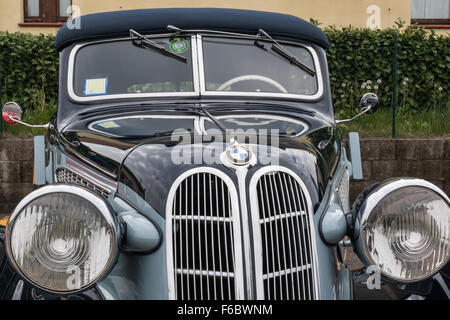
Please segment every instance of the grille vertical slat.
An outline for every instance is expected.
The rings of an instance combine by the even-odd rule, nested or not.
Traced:
[[[228,240],[226,228],[225,224],[222,224],[223,228],[225,251],[225,261],[226,265],[227,281],[228,295],[229,297],[231,296],[230,279],[229,270],[228,245]],[[224,192],[224,183],[225,182],[221,181],[221,190],[222,194],[221,195],[221,199],[225,199]],[[222,201],[222,212],[225,212],[225,201]]]
[[[212,269],[216,271],[215,258],[215,248],[216,246],[214,242],[215,238],[216,237],[213,237],[214,232],[213,227],[214,227],[212,222],[210,226],[212,242],[211,241],[212,255]],[[212,194],[213,196],[212,190],[212,186],[211,175],[208,175],[209,183],[209,211],[212,218],[214,213]],[[216,279],[215,274],[215,272],[213,278],[214,297],[215,301],[217,298],[217,283]]]
[[[304,208],[299,200],[298,195],[298,191],[296,187],[296,184],[292,177],[289,177],[290,183],[291,188],[294,192],[293,196],[296,202],[296,209],[302,211]],[[302,281],[302,290],[303,296],[306,300],[306,292],[305,279],[306,277],[306,282],[308,287],[309,287],[309,282],[307,278],[307,276],[305,276],[304,270],[302,270],[302,275],[301,273]],[[302,235],[302,240],[304,244],[304,234],[301,230],[302,222],[299,222],[300,218],[297,216],[295,219],[295,221],[297,229],[297,235]],[[300,255],[300,261],[301,265],[305,265],[305,260],[308,260],[304,257],[302,248],[301,247],[299,251]]]
[[[287,240],[288,246],[288,253],[289,251],[288,259],[291,271],[292,270],[294,270],[292,255],[291,243],[292,241],[291,236],[289,230],[288,219],[284,219],[285,224],[286,228],[286,232],[288,241]],[[288,211],[287,206],[287,202],[285,198],[285,194],[287,194],[284,189],[284,185],[281,181],[281,179],[280,175],[277,176],[279,184],[279,185],[282,190],[281,194],[282,196],[282,202],[284,205],[284,210],[282,211],[286,216],[293,211]],[[290,286],[287,288],[290,288],[291,294],[291,299],[295,299],[294,286],[294,272],[290,273]],[[289,299],[289,290],[286,291],[288,295],[287,299]]]
[[[309,231],[309,219],[305,219],[301,215],[302,225],[301,223],[302,228],[301,233],[304,246],[303,247],[305,250],[305,257],[306,261],[310,261],[311,257],[310,246],[308,242],[307,241],[307,234],[305,237],[304,219],[306,222],[306,230]],[[301,208],[306,211],[306,203],[303,192],[301,192],[297,183],[295,183],[295,188],[296,194],[301,200],[300,199]],[[307,274],[306,275],[307,283],[307,287],[310,288],[311,286],[311,281],[309,273]],[[309,290],[308,293],[308,299],[312,299],[311,294]],[[308,256],[308,252],[309,250],[309,254]]]
[[[199,222],[197,225],[198,245],[198,252],[202,253],[201,240],[201,225]],[[199,277],[200,289],[200,298],[202,301],[204,296],[203,293],[203,277]],[[201,209],[200,202],[201,198],[197,196],[197,215],[200,219],[200,207]],[[200,189],[199,176],[197,176],[197,195],[200,194]],[[204,273],[203,272],[202,261],[201,257],[199,260],[200,272]]]
[[[293,243],[294,249],[295,265],[299,265],[298,258],[297,243],[295,240],[295,228],[293,219],[292,218],[291,223],[292,239],[291,237],[289,238],[293,240],[289,240]],[[288,201],[288,208],[289,212],[295,212],[296,215],[299,212],[292,206],[293,202],[292,200],[291,202],[291,195],[288,191],[287,189],[284,191],[287,197]],[[297,287],[297,297],[301,297],[300,286],[299,278],[298,274],[295,274],[295,276]],[[287,183],[286,177],[287,176],[283,175],[283,184],[284,188],[287,188],[288,184]],[[294,296],[295,289],[294,284],[292,284],[292,288],[293,294]]]
[[[255,228],[254,232],[255,242],[255,250],[261,249],[261,256],[255,251],[255,257],[262,256],[261,262],[257,262],[256,274],[262,278],[262,286],[258,294],[258,298],[273,299],[316,299],[316,286],[314,275],[315,263],[312,251],[312,231],[310,222],[311,214],[308,210],[305,192],[297,179],[291,174],[283,171],[273,170],[259,175],[250,194],[254,192],[256,199],[252,205],[253,218],[258,220],[253,222]]]
[[[167,225],[171,227],[168,231],[172,234],[172,242],[168,244],[168,264],[171,280],[169,282],[173,283],[174,292],[171,298],[186,299],[234,299],[243,295],[236,290],[241,290],[242,284],[239,284],[242,266],[236,274],[236,260],[234,248],[236,242],[234,228],[240,225],[235,218],[237,213],[236,206],[232,204],[229,183],[225,183],[223,179],[215,174],[204,172],[199,172],[187,176],[178,183],[174,192],[170,213],[167,217]],[[234,203],[238,197],[235,191]]]

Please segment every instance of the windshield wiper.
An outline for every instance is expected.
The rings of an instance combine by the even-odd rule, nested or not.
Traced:
[[[208,117],[222,132],[222,133],[226,135],[227,131],[227,130],[218,119],[209,112],[203,105],[199,104],[198,108],[192,107],[179,107],[173,108],[173,110],[180,111],[186,111],[191,112]]]
[[[143,48],[145,47],[154,49],[156,51],[166,55],[171,56],[185,62],[187,61],[187,58],[171,51],[167,49],[153,41],[147,38],[141,34],[132,29],[129,30],[129,31],[131,39],[133,44],[139,47]],[[138,39],[140,40],[136,40],[136,38]]]
[[[257,34],[257,38],[262,38],[261,35],[263,36],[272,42],[272,50],[276,52],[287,59],[292,63],[296,65],[308,73],[313,76],[317,73],[316,72],[297,58],[295,55],[290,52],[280,44],[274,39],[266,32],[263,29],[259,29]]]
[[[210,113],[209,112],[205,107],[200,104],[199,107],[202,112],[218,127],[221,129],[222,133],[226,135],[227,131],[226,133],[227,130],[217,118]]]

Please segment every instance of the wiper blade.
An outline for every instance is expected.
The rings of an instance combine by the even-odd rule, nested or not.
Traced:
[[[262,29],[259,29],[257,34],[257,38],[261,38],[261,35],[268,39],[273,43],[272,46],[272,50],[276,52],[287,59],[291,62],[299,67],[311,75],[313,76],[317,73],[315,71],[301,61],[293,54],[280,44],[274,39],[266,32]]]
[[[141,48],[146,47],[154,49],[156,51],[166,55],[171,56],[185,62],[187,61],[187,58],[171,51],[158,44],[132,29],[129,30],[129,31],[131,39],[133,44]]]
[[[209,112],[205,107],[200,104],[199,106],[201,111],[218,127],[221,129],[222,133],[224,133],[226,136],[227,131],[226,133],[227,130],[217,118],[210,113]]]
[[[227,130],[218,119],[209,112],[204,106],[200,104],[198,108],[190,107],[181,107],[173,108],[172,110],[192,112],[201,115],[206,115],[222,132],[222,133],[226,135],[227,131]]]

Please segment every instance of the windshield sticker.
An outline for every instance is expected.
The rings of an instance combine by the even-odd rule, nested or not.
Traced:
[[[185,39],[177,38],[170,42],[170,46],[169,46],[171,51],[177,53],[181,53],[185,52],[188,48],[188,43]]]
[[[98,95],[103,95],[107,93],[108,82],[108,78],[100,78],[98,79],[86,79],[85,82],[85,87],[84,94],[85,96]]]
[[[113,121],[106,121],[104,122],[98,123],[98,125],[106,129],[113,128],[119,128],[120,126],[120,125]]]

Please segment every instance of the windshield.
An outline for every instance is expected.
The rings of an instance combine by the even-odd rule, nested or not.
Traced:
[[[272,43],[245,39],[235,39],[211,37],[203,37],[203,57],[204,61],[205,85],[207,91],[263,92],[276,93],[286,93],[304,95],[311,95],[317,92],[317,85],[316,76],[306,72],[272,49]],[[312,56],[308,49],[301,46],[283,44],[283,47],[311,69],[315,70]]]
[[[131,41],[120,41],[108,42],[84,46],[77,53],[75,62],[74,83],[74,91],[77,96],[109,95],[116,94],[175,92],[194,92],[191,49],[190,39],[179,39],[160,38],[151,40],[159,45],[180,55],[186,57],[186,61],[179,60],[148,47],[139,47]]]
[[[137,33],[133,40],[129,39],[81,44],[74,48],[71,55],[70,64],[74,71],[69,73],[69,95],[76,101],[92,101],[104,99],[151,97],[156,96],[196,96],[259,95],[293,98],[315,99],[319,96],[322,88],[320,70],[314,50],[310,47],[288,42],[279,42],[286,54],[281,54],[274,42],[258,39],[205,36],[148,37],[149,41]]]

